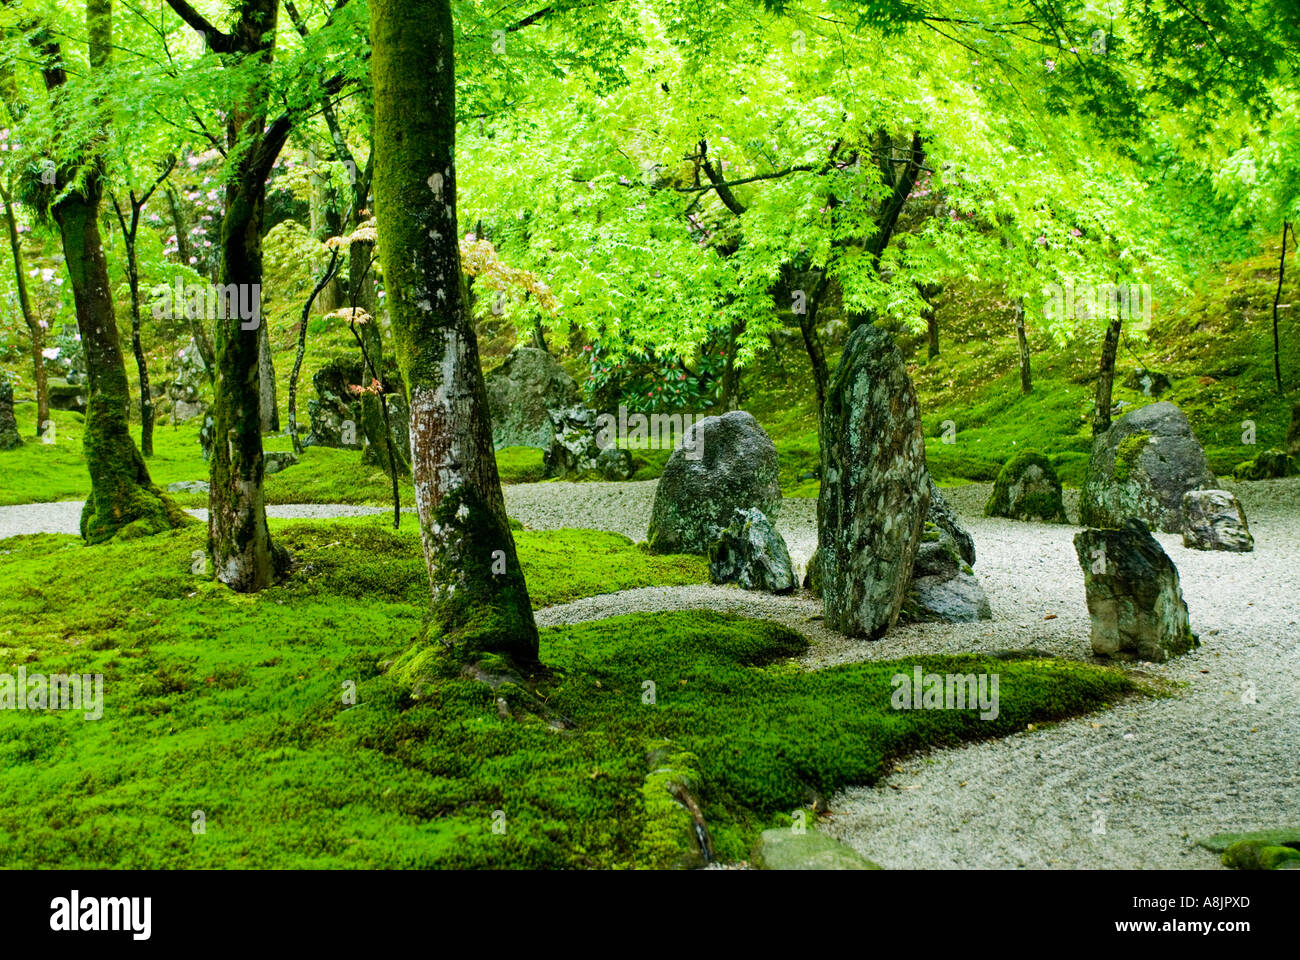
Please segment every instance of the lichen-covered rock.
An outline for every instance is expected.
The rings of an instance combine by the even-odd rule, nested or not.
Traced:
[[[1141,520],[1129,519],[1120,529],[1085,529],[1074,537],[1075,550],[1084,574],[1093,650],[1097,655],[1160,662],[1200,645],[1191,631],[1175,565]]]
[[[14,413],[13,400],[13,385],[6,375],[0,372],[0,450],[8,450],[22,445]]]
[[[1068,522],[1063,500],[1061,484],[1053,467],[1046,457],[1036,452],[1024,451],[1015,455],[1002,467],[994,483],[991,495],[985,507],[985,516],[1061,523]]]
[[[754,865],[763,870],[880,870],[880,866],[862,856],[850,847],[814,829],[796,832],[790,828],[772,828],[762,832],[752,854]]]
[[[711,580],[715,583],[737,583],[744,588],[782,594],[792,591],[796,583],[788,550],[783,538],[760,510],[737,508],[730,525],[723,529],[709,551]]]
[[[1157,398],[1170,389],[1172,385],[1168,376],[1162,373],[1139,367],[1132,370],[1123,381],[1123,385],[1131,389],[1138,390],[1148,397]]]
[[[930,497],[926,521],[935,525],[947,533],[954,540],[961,558],[967,565],[974,565],[976,558],[975,544],[972,536],[960,520],[956,512],[952,509],[931,477],[927,475],[927,485]]]
[[[819,562],[826,626],[848,635],[878,639],[896,622],[904,601],[929,504],[923,433],[916,394],[899,350],[887,333],[867,322],[852,332],[829,385],[822,423],[822,482],[818,506]]]
[[[543,459],[547,478],[576,479],[626,480],[634,473],[630,451],[610,445],[602,449],[598,442],[598,418],[595,412],[580,404],[551,410],[549,416],[552,426],[552,439],[544,454]]]
[[[555,358],[542,349],[522,346],[515,348],[502,364],[484,376],[493,430],[493,445],[497,449],[509,446],[525,446],[550,449],[554,434],[551,412],[575,406],[579,401],[579,390],[575,381],[563,369]]]
[[[1222,490],[1195,490],[1184,495],[1183,506],[1184,521],[1183,546],[1196,549],[1248,552],[1253,551],[1253,538],[1249,530],[1244,512],[1239,501],[1232,493]]]
[[[669,459],[657,485],[647,539],[653,552],[706,554],[720,533],[730,522],[736,509],[756,509],[774,520],[780,512],[781,498],[777,453],[774,444],[751,414],[736,410],[719,417],[706,417],[693,424]],[[690,451],[699,451],[698,460],[689,456]]]
[[[1109,430],[1094,439],[1087,476],[1080,498],[1080,523],[1089,527],[1117,527],[1129,518],[1139,518],[1151,528],[1171,533],[1182,532],[1182,497],[1188,490],[1213,488],[1217,482],[1184,414],[1172,403],[1162,402],[1141,407],[1115,421]]]
[[[1284,478],[1295,472],[1292,458],[1282,449],[1273,448],[1260,453],[1252,460],[1241,463],[1233,471],[1234,478],[1238,480],[1262,480]]]
[[[360,450],[364,448],[365,441],[361,423],[361,403],[350,387],[362,384],[361,360],[338,358],[325,364],[312,377],[315,396],[308,400],[307,407],[311,428],[302,445]]]

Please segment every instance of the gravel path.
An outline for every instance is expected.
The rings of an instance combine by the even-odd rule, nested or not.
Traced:
[[[1243,555],[1186,550],[1177,536],[1156,535],[1179,568],[1193,628],[1204,642],[1200,649],[1164,665],[1143,665],[1143,670],[1180,685],[1172,697],[1133,699],[1098,715],[906,760],[879,786],[846,789],[829,800],[832,813],[822,827],[885,867],[1082,867],[1161,868],[1215,867],[1217,857],[1192,845],[1195,839],[1218,831],[1255,829],[1300,822],[1300,537],[1296,536],[1300,478],[1262,483],[1224,484],[1242,499],[1256,540],[1256,552]],[[974,534],[978,554],[975,571],[989,593],[995,619],[978,625],[906,625],[875,644],[849,640],[822,626],[820,603],[806,596],[778,597],[711,585],[640,589],[584,599],[538,611],[539,626],[572,623],[630,612],[709,608],[775,620],[803,632],[813,643],[803,660],[812,669],[855,660],[1033,647],[1076,659],[1091,660],[1083,585],[1070,541],[1077,527],[987,519],[980,516],[988,486],[970,485],[945,491]],[[507,511],[530,528],[586,527],[613,530],[642,541],[655,490],[651,483],[546,483],[507,487]],[[0,537],[39,531],[76,533],[81,502],[0,507]],[[815,500],[786,500],[777,523],[801,569],[815,546]],[[273,517],[324,517],[383,512],[380,508],[333,505],[292,505],[267,508]],[[1071,512],[1078,496],[1066,491]]]

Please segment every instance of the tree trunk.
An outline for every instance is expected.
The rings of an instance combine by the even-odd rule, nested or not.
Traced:
[[[929,359],[936,359],[940,357],[940,347],[939,330],[936,312],[932,306],[926,312],[925,318],[927,327],[927,354]]]
[[[32,311],[28,294],[20,241],[10,193],[0,184],[0,195],[5,205],[9,239],[15,270],[15,280],[20,309],[30,334],[37,407],[35,434],[38,438],[42,436],[50,415],[48,381],[44,360],[45,328]]]
[[[829,380],[829,369],[817,329],[817,314],[821,297],[825,290],[827,281],[823,274],[814,279],[812,289],[806,290],[805,311],[797,315],[806,350],[810,360],[818,406],[818,422],[821,423]]]
[[[1273,362],[1274,368],[1276,389],[1279,394],[1283,393],[1283,389],[1280,362],[1279,320],[1278,316],[1279,304],[1283,288],[1284,278],[1287,235],[1290,225],[1288,221],[1283,221],[1278,277],[1278,282],[1272,308]]]
[[[454,160],[455,96],[451,0],[372,0],[370,7],[375,128],[375,194],[380,253],[398,356],[410,401],[413,472],[420,529],[432,595],[428,640],[403,660],[402,676],[415,681],[443,655],[466,660],[488,651],[531,663],[537,660],[538,639],[529,597],[506,514],[494,456],[485,387],[466,301],[459,254]]]
[[[723,414],[732,409],[738,398],[740,374],[740,368],[735,364],[738,338],[743,334],[746,325],[743,321],[730,325],[726,360],[722,380],[720,400]]]
[[[137,365],[140,393],[141,425],[141,451],[144,457],[154,456],[153,442],[154,412],[146,357],[142,346],[138,267],[134,237],[126,237],[127,269],[132,311],[132,350]]]
[[[1122,319],[1116,318],[1111,321],[1107,328],[1101,356],[1093,422],[1093,436],[1098,436],[1108,430],[1111,424],[1112,391],[1116,358],[1122,325]]]
[[[135,537],[190,523],[187,515],[153,484],[144,461],[130,436],[128,383],[115,320],[113,298],[98,220],[102,188],[97,160],[91,160],[80,191],[68,192],[50,210],[60,230],[87,367],[89,394],[84,429],[84,449],[93,487],[81,514],[80,533],[89,544],[104,542],[116,536]],[[106,66],[111,45],[111,9],[107,0],[90,0],[86,7],[92,72]],[[45,64],[46,87],[52,91],[67,82],[61,64]],[[73,173],[71,169],[60,170],[59,183],[66,183]],[[58,56],[57,46],[47,45],[45,50]]]
[[[308,148],[308,159],[313,171],[310,175],[310,229],[313,236],[322,242],[340,234],[342,229],[342,219],[333,202],[336,192],[325,177],[318,172],[319,157],[313,149]],[[335,272],[318,295],[321,313],[332,313],[344,304],[342,285]]]
[[[266,520],[263,486],[264,466],[261,432],[260,316],[244,321],[237,315],[216,320],[217,375],[214,404],[214,440],[210,462],[209,547],[217,578],[239,592],[252,592],[268,587],[287,566],[288,554],[272,544]],[[230,156],[238,158],[227,186],[221,232],[220,284],[250,298],[255,288],[260,301],[262,274],[261,240],[266,177],[288,133],[288,124],[265,126],[265,91],[256,87],[246,94],[247,101],[229,113],[227,129]],[[243,49],[259,51],[264,62],[270,64],[278,9],[278,0],[245,0],[235,32]]]
[[[1028,396],[1033,390],[1029,348],[1026,334],[1024,301],[1022,296],[1014,306],[1015,320],[1019,357],[1019,367],[1022,393]]]

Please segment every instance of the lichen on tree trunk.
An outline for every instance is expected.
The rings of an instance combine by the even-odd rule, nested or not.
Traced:
[[[528,594],[506,515],[493,451],[486,393],[467,305],[459,255],[454,160],[454,73],[450,0],[372,0],[370,12],[375,113],[375,194],[380,253],[399,364],[410,400],[412,463],[419,523],[432,596],[429,636],[395,668],[403,679],[417,683],[423,673],[445,667],[444,653],[453,665],[486,654],[501,654],[522,663],[536,661],[538,639]]]

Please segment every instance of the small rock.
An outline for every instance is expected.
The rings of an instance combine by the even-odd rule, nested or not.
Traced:
[[[271,452],[264,454],[264,474],[269,475],[278,473],[299,462],[298,458],[293,452]]]
[[[1025,451],[1015,455],[1001,469],[994,483],[990,498],[985,507],[985,515],[1012,519],[1064,523],[1068,521],[1063,501],[1061,484],[1053,467],[1048,459],[1037,452]]]
[[[193,493],[197,494],[209,492],[210,486],[207,481],[179,481],[168,484],[166,490],[170,492]]]
[[[767,870],[877,870],[884,869],[862,856],[850,847],[814,829],[799,834],[788,828],[773,828],[763,831],[751,857],[757,868]]]
[[[1232,493],[1222,490],[1196,490],[1184,494],[1183,505],[1184,524],[1183,545],[1188,548],[1240,552],[1253,551],[1253,539],[1240,503]]]
[[[719,538],[710,549],[710,573],[713,583],[736,583],[745,588],[780,594],[789,593],[796,585],[792,565],[785,542],[761,510],[736,508],[731,525],[721,531]]]

